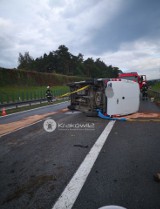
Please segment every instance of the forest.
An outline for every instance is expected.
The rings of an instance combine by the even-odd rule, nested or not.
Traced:
[[[77,56],[70,53],[68,48],[64,45],[60,45],[57,50],[49,52],[49,54],[45,54],[39,58],[33,59],[29,52],[25,52],[24,54],[20,53],[19,54],[18,60],[19,66],[18,64],[18,69],[31,71],[35,71],[43,73],[43,72],[48,73],[56,73],[66,75],[75,76],[79,76],[91,78],[103,77],[110,78],[114,78],[118,76],[118,73],[122,72],[118,67],[114,67],[111,65],[107,65],[99,58],[98,57],[95,61],[93,58],[88,58],[84,61],[84,56],[80,52]]]

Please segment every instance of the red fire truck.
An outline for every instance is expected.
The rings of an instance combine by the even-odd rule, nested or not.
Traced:
[[[139,86],[141,90],[142,88],[143,83],[146,83],[147,82],[146,77],[146,75],[138,75],[138,73],[136,72],[130,72],[128,73],[120,73],[118,77],[118,78],[131,80],[136,82],[139,83]]]

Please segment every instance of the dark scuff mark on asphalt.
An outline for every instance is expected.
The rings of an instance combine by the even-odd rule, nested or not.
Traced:
[[[74,147],[86,148],[90,147],[87,145],[82,145],[76,144],[78,145],[74,145]]]
[[[17,187],[17,188],[13,193],[8,195],[4,201],[2,203],[3,205],[7,203],[12,201],[12,200],[20,198],[20,197],[26,193],[31,197],[29,198],[33,198],[34,193],[38,190],[41,186],[50,181],[55,181],[57,180],[55,176],[51,175],[45,175],[47,176],[41,175],[39,176],[31,176],[30,180],[25,184],[20,187]]]

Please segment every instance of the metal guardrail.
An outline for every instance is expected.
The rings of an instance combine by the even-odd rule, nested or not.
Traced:
[[[39,99],[31,100],[23,101],[8,103],[6,103],[0,104],[0,109],[7,108],[7,109],[11,109],[21,107],[25,105],[27,105],[31,106],[32,104],[39,103],[41,104],[43,101],[43,103],[48,101],[47,100],[46,98],[43,98]],[[69,99],[69,97],[65,96],[67,97],[63,97],[63,100]],[[60,99],[55,99],[53,98],[52,102],[53,100],[53,102],[57,100],[62,100]]]
[[[23,101],[16,102],[6,103],[0,104],[0,108],[4,108],[5,106],[5,108],[14,106],[14,107],[18,108],[18,106],[28,105],[27,104],[30,106],[35,103],[38,103],[47,102],[47,99],[45,98],[40,98],[42,99],[38,99]],[[149,88],[148,93],[150,97],[154,97],[156,99],[160,100],[160,92],[154,91],[150,89]]]
[[[29,104],[31,105],[32,103],[41,102],[47,101],[45,95],[45,90],[41,91],[35,91],[31,92],[23,91],[25,92],[15,93],[13,91],[12,95],[5,93],[7,94],[1,94],[0,97],[0,108],[3,107],[7,107],[16,106],[24,104]],[[54,97],[58,97],[66,93],[66,90],[64,89],[56,89],[52,91],[54,96]]]
[[[0,108],[4,108],[5,106],[5,108],[15,106],[17,109],[19,105],[20,106],[27,104],[31,106],[33,103],[41,103],[47,101],[47,99],[46,98],[42,98],[40,99],[31,100],[23,101],[8,103],[6,103],[0,104]]]
[[[150,97],[154,97],[156,99],[160,100],[160,92],[154,91],[149,89],[148,92],[148,93]]]

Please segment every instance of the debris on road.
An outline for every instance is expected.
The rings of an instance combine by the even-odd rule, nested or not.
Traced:
[[[160,113],[140,113],[140,112],[124,116],[126,117],[124,118],[120,116],[114,117],[112,117],[103,115],[99,110],[98,112],[98,116],[102,118],[103,119],[111,120],[126,121],[131,121],[129,122],[135,121],[148,122],[146,121],[160,122]]]
[[[142,113],[138,112],[139,113],[135,113],[124,117],[131,119],[129,118],[160,118],[160,113],[150,113],[148,112],[144,113],[146,112]]]
[[[86,145],[77,145],[79,144],[73,146],[76,147],[86,148],[90,147],[88,145],[84,146]]]
[[[160,122],[160,113],[137,113],[130,115],[126,116],[126,120],[132,122],[137,121],[141,122],[139,121],[144,122],[151,122],[149,121],[156,122]]]
[[[11,122],[6,124],[0,124],[0,136],[4,134],[11,133],[9,132],[15,131],[22,128],[26,127],[32,124],[44,119],[49,116],[59,113],[63,113],[68,111],[68,109],[66,108],[64,109],[62,109],[58,111],[46,113],[47,114],[42,114],[30,116],[18,121]]]
[[[12,122],[7,124],[0,124],[0,135],[6,134],[19,129],[22,128],[23,128],[40,120],[41,120],[50,115],[56,114],[56,112],[51,112],[53,113],[48,113],[39,115],[35,115],[27,117],[21,120]]]
[[[154,179],[156,182],[160,182],[160,172],[159,172],[155,174],[154,175]]]

